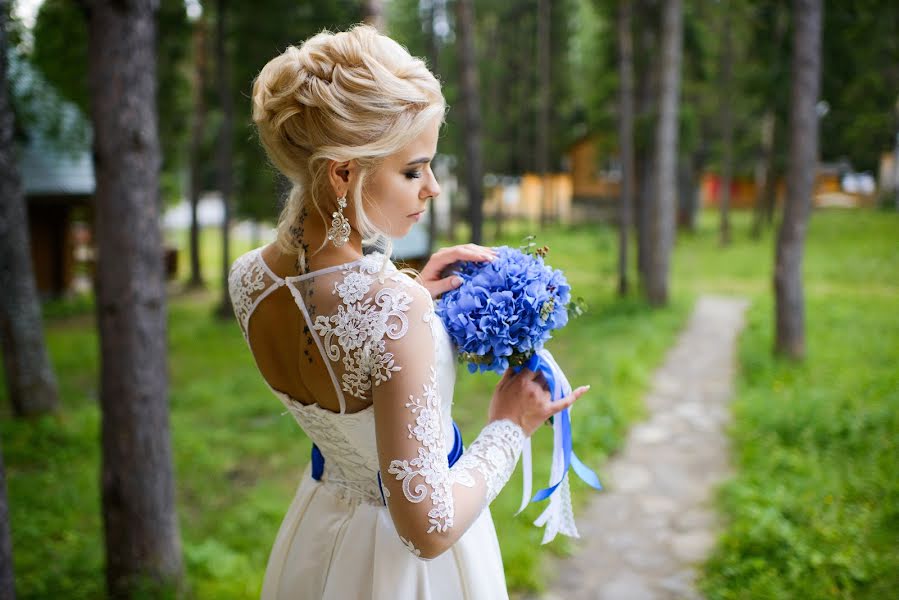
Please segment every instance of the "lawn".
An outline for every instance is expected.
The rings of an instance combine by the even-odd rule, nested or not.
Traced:
[[[565,270],[574,289],[591,306],[588,313],[549,344],[574,386],[590,382],[594,388],[576,406],[574,439],[576,452],[603,477],[602,460],[620,444],[629,425],[642,416],[642,393],[685,320],[698,292],[740,293],[753,298],[749,326],[742,340],[735,438],[740,477],[722,493],[722,506],[732,523],[708,568],[704,584],[710,596],[722,598],[772,590],[775,582],[790,593],[825,573],[841,579],[836,563],[842,560],[857,589],[886,585],[889,566],[895,574],[897,519],[896,484],[885,475],[896,467],[896,379],[897,317],[887,307],[897,299],[895,235],[899,219],[886,213],[832,212],[814,214],[807,253],[809,362],[798,367],[770,359],[770,235],[758,243],[747,240],[745,215],[735,215],[736,244],[725,250],[717,249],[713,214],[703,215],[698,232],[680,236],[675,251],[671,306],[653,311],[641,301],[615,299],[615,231],[603,226],[551,227],[538,240],[551,246],[548,262]],[[310,443],[260,380],[235,322],[214,319],[219,270],[215,232],[207,231],[202,239],[209,290],[184,294],[175,284],[169,306],[170,400],[179,516],[190,597],[206,599],[257,598],[269,549],[309,455]],[[47,311],[47,338],[64,399],[61,413],[26,423],[14,422],[5,411],[0,422],[8,479],[17,589],[21,598],[103,598],[102,534],[99,510],[99,416],[97,408],[97,341],[88,302],[80,301],[73,310],[56,304]],[[514,517],[521,491],[519,473],[492,506],[511,588],[539,589],[545,576],[543,554],[570,551],[565,539],[540,547],[541,531],[531,525],[539,506]],[[453,414],[469,442],[482,426],[496,376],[472,375],[460,367]],[[535,438],[536,484],[548,476],[549,432]],[[790,542],[820,551],[784,562]],[[577,481],[572,484],[575,502],[581,504],[594,493]],[[517,245],[525,229],[520,227],[496,242]],[[827,494],[818,489],[817,476],[826,477]],[[805,500],[818,498],[822,506],[805,506]],[[822,549],[821,535],[834,542]],[[829,597],[823,592],[799,597]],[[875,556],[860,562],[856,555]]]

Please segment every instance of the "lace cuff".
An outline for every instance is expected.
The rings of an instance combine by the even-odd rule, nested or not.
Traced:
[[[489,505],[495,498],[511,476],[517,463],[526,435],[520,426],[506,419],[491,422],[483,428],[479,435],[466,450],[453,469],[454,474],[459,482],[468,485],[474,484],[469,478],[471,472],[476,471],[482,475],[486,484],[486,493],[485,504]]]

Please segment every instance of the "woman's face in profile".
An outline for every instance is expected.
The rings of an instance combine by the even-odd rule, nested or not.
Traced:
[[[436,152],[441,120],[436,118],[402,150],[384,159],[380,166],[367,178],[365,194],[366,200],[366,211],[370,219],[383,231],[393,238],[403,237],[410,231],[413,225],[423,217],[429,198],[439,195],[440,187],[431,168],[431,162]]]

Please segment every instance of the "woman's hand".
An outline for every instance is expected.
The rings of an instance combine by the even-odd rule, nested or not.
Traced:
[[[556,401],[552,401],[546,382],[541,374],[524,367],[516,374],[511,366],[505,372],[495,389],[488,412],[488,422],[507,418],[519,425],[528,437],[532,435],[537,428],[552,416],[573,404],[576,400],[590,389],[589,385],[578,387],[567,396]]]
[[[498,255],[494,249],[470,243],[443,248],[434,253],[420,272],[422,283],[435,300],[442,294],[461,285],[462,280],[456,276],[441,277],[442,272],[450,265],[456,262],[463,261],[481,262],[491,260]]]

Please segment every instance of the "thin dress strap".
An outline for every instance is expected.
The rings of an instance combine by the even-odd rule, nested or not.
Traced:
[[[320,337],[313,333],[311,337],[313,338],[331,379],[336,394],[339,402],[340,414],[346,413],[346,401],[335,373],[323,347]],[[295,303],[300,309],[309,328],[313,330],[314,324],[309,314],[305,304],[299,291],[296,287],[287,282],[287,285],[294,299]]]
[[[308,328],[312,330],[314,325],[298,289],[290,283],[317,275],[345,268],[350,263],[329,267],[299,276],[283,278],[276,275],[261,256],[262,247],[246,252],[236,260],[229,274],[228,283],[232,304],[246,342],[249,346],[248,330],[250,317],[261,302],[275,290],[286,285],[291,292],[295,303],[301,311]],[[314,340],[331,379],[339,404],[341,414],[346,413],[346,401],[338,380],[318,336],[313,334]]]

